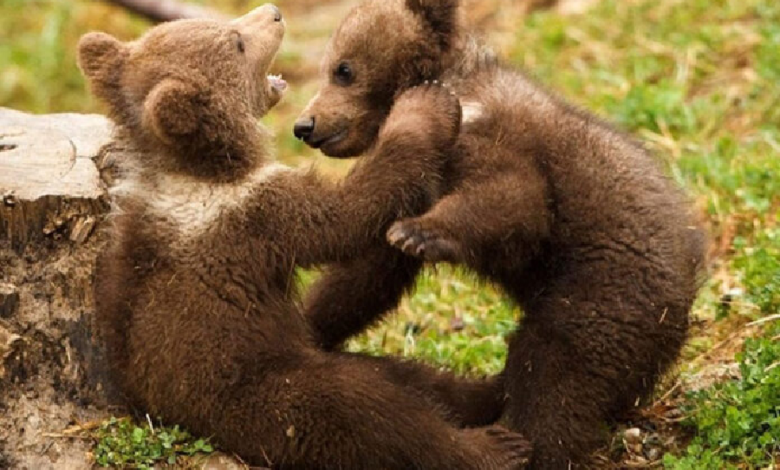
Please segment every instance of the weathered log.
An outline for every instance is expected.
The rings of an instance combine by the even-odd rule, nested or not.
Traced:
[[[163,22],[181,19],[200,18],[225,18],[222,14],[212,9],[196,5],[180,2],[173,0],[108,0],[108,2],[121,6],[131,11],[155,22]]]

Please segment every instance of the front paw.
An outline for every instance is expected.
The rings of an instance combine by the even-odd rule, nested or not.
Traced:
[[[463,261],[463,251],[460,243],[443,230],[432,226],[421,219],[405,219],[392,224],[386,235],[388,242],[408,255],[420,258],[428,262],[442,262],[459,263]]]
[[[445,150],[451,147],[458,138],[460,127],[462,110],[458,99],[451,88],[438,82],[427,83],[404,91],[396,100],[387,121],[386,127],[404,133],[420,135],[431,140],[439,150]]]

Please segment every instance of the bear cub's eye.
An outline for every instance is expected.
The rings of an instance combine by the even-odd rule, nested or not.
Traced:
[[[334,72],[334,76],[337,83],[343,86],[347,86],[351,84],[354,78],[352,70],[348,63],[342,61],[338,66]]]
[[[236,32],[235,32],[233,36],[234,36],[234,40],[237,48],[239,52],[243,54],[245,51],[245,45],[242,37],[240,33]]]

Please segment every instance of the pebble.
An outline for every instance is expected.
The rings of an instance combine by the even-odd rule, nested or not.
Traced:
[[[660,460],[662,453],[660,449],[656,448],[651,448],[645,454],[648,460],[652,462]]]
[[[641,445],[642,439],[642,431],[638,428],[629,428],[624,433],[624,438],[627,443],[631,444],[635,444],[640,443]]]

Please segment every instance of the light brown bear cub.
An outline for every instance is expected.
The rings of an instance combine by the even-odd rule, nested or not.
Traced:
[[[127,174],[114,191],[113,240],[99,261],[96,290],[98,324],[105,339],[112,371],[133,407],[213,438],[224,450],[236,452],[252,464],[301,469],[517,468],[526,454],[522,438],[497,426],[461,430],[458,425],[473,424],[456,411],[461,404],[499,394],[494,384],[463,381],[416,364],[319,350],[296,300],[295,267],[345,259],[379,241],[397,214],[411,215],[425,209],[437,195],[442,167],[459,130],[460,110],[456,99],[438,87],[420,87],[400,98],[379,135],[376,150],[339,185],[328,184],[312,172],[292,170],[270,163],[267,139],[255,120],[279,100],[285,83],[265,76],[285,33],[280,10],[268,4],[228,24],[195,19],[159,25],[137,41],[123,43],[101,32],[85,35],[79,46],[79,62],[96,95],[105,101],[120,131],[138,151],[138,158],[125,163]],[[457,381],[467,390],[453,402],[441,401],[437,389],[450,389]]]
[[[619,416],[652,390],[655,381],[676,358],[686,337],[689,310],[697,292],[697,271],[703,259],[702,236],[691,219],[687,200],[640,145],[590,114],[565,104],[517,71],[498,64],[492,56],[459,30],[457,0],[366,0],[346,17],[329,42],[322,64],[322,87],[296,125],[295,134],[330,156],[355,156],[377,145],[376,137],[399,93],[428,79],[450,82],[463,102],[464,125],[445,172],[445,195],[426,214],[397,222],[387,235],[398,251],[380,246],[349,263],[332,268],[307,299],[309,315],[324,348],[337,348],[345,339],[376,321],[411,286],[423,260],[464,263],[485,278],[497,282],[521,305],[526,315],[510,344],[504,373],[506,404],[502,421],[534,442],[533,468],[562,469],[581,461],[602,441],[607,422]],[[463,413],[476,413],[488,404],[476,402]]]

